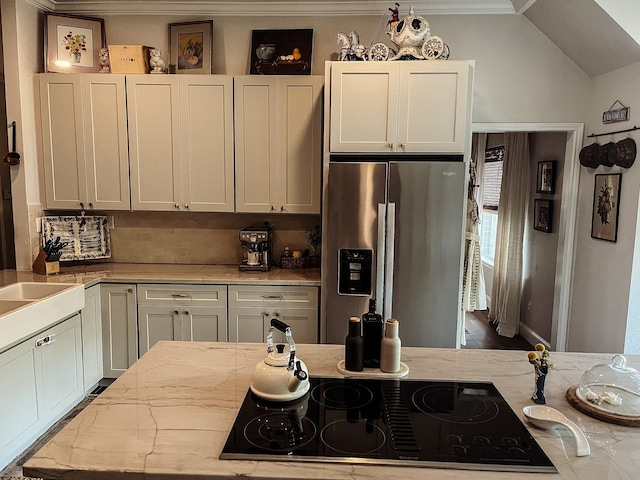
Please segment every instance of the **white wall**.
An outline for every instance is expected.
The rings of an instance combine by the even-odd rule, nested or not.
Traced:
[[[640,167],[637,162],[629,170],[618,167],[600,167],[596,170],[581,167],[580,177],[576,256],[573,280],[573,289],[568,347],[572,351],[640,353],[639,339],[637,334],[640,308],[640,249],[638,245],[638,192],[640,188]],[[637,85],[640,74],[640,62],[593,78],[588,114],[585,124],[586,134],[612,131],[629,128],[638,123],[640,104],[640,90]],[[615,243],[594,239],[590,237],[594,187],[594,174],[599,173],[613,173],[622,172],[618,233],[618,239]],[[617,100],[631,107],[631,121],[604,126],[601,121],[602,114]],[[629,134],[640,145],[640,130]],[[601,144],[611,140],[607,135],[598,139]],[[625,134],[614,136],[614,142],[624,138]],[[585,144],[590,143],[591,139],[585,139]]]
[[[564,160],[567,136],[564,132],[537,132],[529,134],[530,156],[530,176],[531,182],[529,206],[529,216],[525,233],[526,251],[525,280],[521,305],[521,322],[539,337],[551,344],[552,338],[552,325],[557,253],[559,236]],[[556,160],[556,186],[554,195],[536,193],[536,183],[538,162]],[[533,229],[535,198],[554,201],[551,233],[547,233]]]

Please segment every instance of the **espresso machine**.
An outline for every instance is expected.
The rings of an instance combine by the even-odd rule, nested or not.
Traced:
[[[272,251],[272,231],[270,227],[247,227],[239,231],[239,238],[243,252],[243,259],[238,268],[242,271],[269,271],[270,267]]]

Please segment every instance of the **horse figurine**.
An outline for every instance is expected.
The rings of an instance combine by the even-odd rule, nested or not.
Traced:
[[[340,53],[339,57],[340,61],[363,61],[367,60],[367,49],[364,45],[360,44],[358,32],[352,31],[347,34],[340,32],[337,35],[337,44],[340,45]]]

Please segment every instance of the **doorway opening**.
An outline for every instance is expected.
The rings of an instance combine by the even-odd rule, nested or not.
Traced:
[[[564,166],[560,184],[560,204],[554,214],[557,218],[557,248],[554,256],[547,259],[555,274],[551,290],[553,299],[551,311],[551,325],[548,339],[552,350],[566,351],[568,326],[570,315],[570,303],[577,210],[579,167],[578,155],[583,136],[583,124],[498,123],[478,123],[472,125],[472,131],[480,133],[527,132],[531,133],[560,132],[566,135],[564,142]],[[540,339],[535,332],[521,323],[520,333],[529,343],[534,344]],[[533,261],[530,268],[536,268]],[[525,303],[524,310],[530,307]],[[491,280],[487,279],[487,285]]]

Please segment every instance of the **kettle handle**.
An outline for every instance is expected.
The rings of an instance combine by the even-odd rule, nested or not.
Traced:
[[[287,368],[289,371],[293,371],[295,366],[295,343],[293,339],[290,326],[278,319],[272,318],[270,322],[271,326],[268,331],[267,336],[267,354],[273,352],[273,330],[277,329],[284,333],[289,345],[289,358]]]
[[[280,331],[286,334],[287,329],[291,330],[290,329],[290,326],[287,324],[275,318],[271,318],[270,325],[274,327]]]

